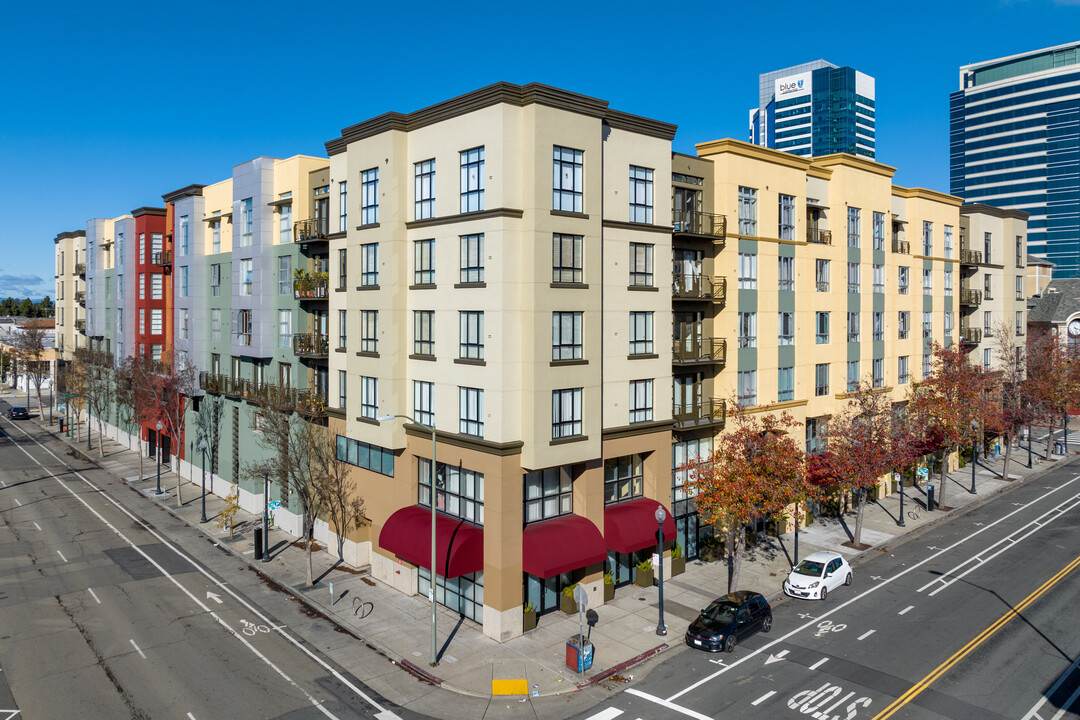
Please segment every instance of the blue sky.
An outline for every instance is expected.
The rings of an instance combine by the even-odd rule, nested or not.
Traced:
[[[614,108],[678,124],[675,150],[692,153],[694,143],[725,137],[746,138],[747,110],[757,102],[757,74],[822,57],[876,77],[878,160],[898,167],[896,183],[948,191],[948,93],[956,89],[959,65],[1080,39],[1080,0],[984,0],[980,2],[690,2],[402,3],[398,2],[262,3],[73,3],[13,2],[5,11],[6,36],[0,46],[0,169],[0,297],[53,295],[53,239],[58,232],[83,228],[90,217],[113,217],[144,205],[162,205],[161,195],[189,184],[215,182],[230,175],[232,166],[258,155],[325,154],[323,145],[344,127],[389,110],[410,111],[497,81],[546,83],[604,99]]]

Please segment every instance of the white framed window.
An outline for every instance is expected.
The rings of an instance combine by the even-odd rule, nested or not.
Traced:
[[[361,352],[374,353],[378,353],[378,311],[374,310],[362,310],[360,314],[361,326]]]
[[[654,312],[633,311],[629,313],[629,334],[630,338],[629,355],[645,355],[653,353],[653,324]]]
[[[932,312],[927,311],[923,313],[923,338],[930,338],[932,334]]]
[[[379,185],[379,169],[375,167],[361,172],[361,225],[372,225],[379,222],[379,205],[378,201]]]
[[[339,395],[338,408],[344,411],[347,406],[347,374],[345,370],[338,370],[338,393]]]
[[[139,334],[145,334],[146,331],[145,314],[146,313],[145,308],[139,308],[139,331],[138,329]]]
[[[944,257],[951,259],[953,256],[953,227],[949,225],[944,225],[943,230],[943,241]]]
[[[923,255],[930,256],[933,254],[933,224],[929,221],[923,221],[922,226]]]
[[[414,270],[413,285],[435,285],[434,253],[435,245],[434,239],[414,241]]]
[[[181,340],[189,340],[189,309],[185,308],[181,308],[179,311],[179,336]]]
[[[379,250],[378,243],[368,243],[360,246],[361,262],[361,286],[368,287],[376,287],[379,283]]]
[[[794,257],[782,256],[778,258],[778,290],[783,291],[794,291]]]
[[[218,297],[221,295],[221,264],[212,264],[210,267],[210,282],[211,296]]]
[[[923,269],[923,294],[928,296],[932,294],[932,269]]]
[[[253,240],[253,198],[246,198],[241,201],[241,229],[242,227],[240,247],[252,246]]]
[[[146,277],[145,273],[140,273],[139,278],[138,299],[142,300],[146,298]]]
[[[217,308],[213,308],[211,311],[211,341],[222,341],[221,315],[221,309]]]
[[[795,313],[791,311],[780,311],[778,317],[778,346],[790,346],[794,345],[794,335]]]
[[[459,358],[465,359],[484,360],[484,313],[480,311],[459,311],[459,318],[460,333],[459,338]]]
[[[826,259],[815,259],[815,280],[817,292],[829,292],[830,288],[830,261]]]
[[[484,234],[479,234],[459,236],[460,252],[460,283],[479,283],[484,282]]]
[[[151,359],[154,361],[160,361],[162,356],[163,348],[162,344],[155,343],[151,345]]]
[[[159,335],[163,333],[163,310],[159,308],[151,309],[151,329],[150,334],[155,335]]]
[[[653,220],[653,170],[646,168],[631,165],[629,171],[630,196],[629,211],[629,222],[652,224]]]
[[[424,424],[430,427],[434,427],[434,415],[433,411],[434,389],[434,382],[414,380],[413,385],[414,408],[413,415],[414,421]]]
[[[343,350],[347,348],[347,310],[339,309],[338,312],[339,337],[338,348]]]
[[[434,217],[435,187],[435,158],[414,163],[414,220],[427,219]]]
[[[189,297],[189,273],[190,267],[185,265],[180,267],[180,297]]]
[[[361,417],[375,419],[378,415],[378,378],[361,376]]]
[[[756,254],[748,253],[739,253],[739,272],[738,289],[756,289],[757,273],[757,258]]]
[[[465,213],[481,211],[485,209],[484,204],[485,176],[484,177],[485,150],[483,146],[460,152],[460,212]]]
[[[582,388],[554,390],[552,394],[552,439],[578,436],[582,435]]]
[[[293,332],[292,309],[279,309],[278,314],[278,325],[279,347],[284,348],[291,348],[292,344]],[[220,326],[220,314],[218,317],[218,323]],[[220,340],[220,327],[218,333]]]
[[[179,218],[180,255],[186,255],[190,254],[190,224],[188,215],[184,215]]]
[[[879,294],[884,294],[885,290],[885,269],[883,264],[875,264],[873,267],[873,292]]]
[[[1015,311],[1015,335],[1020,336],[1025,334],[1024,311]]]
[[[878,212],[872,212],[873,230],[873,249],[879,251],[885,251],[885,224],[884,213]]]
[[[861,293],[861,265],[856,262],[848,262],[848,293]]]
[[[992,311],[984,311],[984,335],[992,335],[993,324],[992,319],[993,316]]]
[[[909,267],[905,266],[900,266],[898,269],[898,294],[903,295],[907,295],[909,292],[910,274]]]
[[[898,311],[898,339],[906,339],[909,337],[910,329],[910,311]]]
[[[434,311],[418,310],[413,312],[414,318],[414,333],[413,354],[421,356],[434,356],[433,328],[434,320]]]
[[[347,232],[347,181],[339,181],[339,232]]]
[[[552,210],[581,213],[583,209],[583,151],[557,146],[553,146],[553,181]]]
[[[815,365],[815,396],[827,396],[829,393],[829,363]]]
[[[778,232],[778,238],[784,240],[794,240],[795,212],[795,198],[789,195],[779,194],[778,199],[778,213],[779,217]]]
[[[630,391],[630,407],[629,420],[630,424],[651,421],[653,417],[653,379],[648,379],[630,381],[629,387]]]
[[[884,386],[884,358],[874,358],[872,365],[872,382],[874,388],[880,388]]]
[[[944,293],[945,297],[951,297],[953,294],[953,271],[947,268],[943,271]]]
[[[984,232],[984,256],[983,261],[987,264],[992,264],[992,249],[993,245],[992,240],[992,233],[988,232]]]
[[[150,259],[146,255],[146,238],[145,233],[139,233],[138,238],[138,255],[137,264],[143,264],[149,262]]]
[[[860,360],[847,361],[847,381],[846,388],[849,393],[857,389],[860,381]]]
[[[741,348],[752,348],[756,347],[756,312],[738,312],[738,346]]]
[[[484,391],[478,388],[464,387],[459,387],[459,432],[478,437],[483,437],[484,427]]]
[[[243,259],[240,264],[240,284],[241,282],[240,293],[241,296],[251,296],[253,293],[253,259]]]
[[[953,331],[953,315],[952,311],[944,311],[944,334],[947,336],[951,336]]]
[[[1015,279],[1015,299],[1020,300],[1024,300],[1023,285],[1023,278],[1018,275]]]
[[[907,384],[910,382],[909,365],[909,356],[898,356],[897,377],[897,384]]]
[[[815,344],[829,344],[830,331],[829,327],[830,313],[825,311],[819,311],[815,313]]]
[[[579,284],[583,282],[583,236],[575,235],[553,233],[553,265],[552,282],[559,283],[574,283]]]
[[[159,273],[153,273],[150,275],[151,283],[151,299],[155,300],[159,300],[163,299],[163,275]]]
[[[874,311],[872,317],[872,322],[873,326],[872,331],[873,335],[872,336],[874,341],[884,341],[884,311]]]
[[[860,342],[860,312],[847,312],[847,338],[848,342]]]
[[[277,275],[279,295],[290,296],[294,295],[294,281],[292,269],[292,257],[288,255],[278,256],[278,270]]]
[[[757,393],[756,370],[747,370],[737,372],[737,383],[738,401],[740,405],[749,407],[757,404]]]
[[[849,248],[859,248],[861,245],[861,209],[853,207],[847,207],[848,242]]]
[[[777,402],[783,402],[794,400],[794,367],[778,367]]]
[[[989,348],[985,348],[983,351],[983,370],[988,371],[992,369],[992,350]]]
[[[220,219],[210,223],[212,232],[212,253],[216,254],[221,252],[221,222]]]
[[[291,243],[293,239],[292,220],[292,211],[291,204],[283,204],[278,208],[279,217],[278,221],[279,227],[279,244],[286,244]],[[291,192],[287,193],[283,193],[279,199],[291,198]],[[219,227],[215,222],[214,227]]]
[[[930,378],[932,374],[932,355],[928,354],[924,354],[922,364],[922,376],[925,381]]]
[[[582,324],[583,320],[583,312],[564,312],[558,311],[552,313],[552,361],[581,359],[583,355]]]
[[[738,204],[739,234],[753,236],[757,236],[757,189],[741,186],[738,189]]]

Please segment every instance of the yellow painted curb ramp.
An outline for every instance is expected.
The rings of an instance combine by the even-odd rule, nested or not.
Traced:
[[[528,684],[526,679],[492,679],[492,695],[519,695],[528,696]]]

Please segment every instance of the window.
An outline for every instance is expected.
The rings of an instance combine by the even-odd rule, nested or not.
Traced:
[[[756,254],[746,253],[739,253],[739,276],[738,285],[739,289],[756,289],[757,271],[757,259]]]
[[[880,311],[874,311],[872,316],[873,330],[873,341],[884,341],[884,312]]]
[[[909,290],[909,267],[903,266],[898,268],[898,294],[903,295],[907,295]]]
[[[630,286],[637,287],[654,287],[653,262],[653,254],[654,248],[653,244],[630,243]]]
[[[984,311],[984,334],[991,335],[993,326],[992,321],[992,311]]]
[[[180,252],[181,255],[188,255],[190,252],[190,236],[189,215],[184,215],[179,218]]]
[[[159,273],[153,273],[150,275],[151,283],[151,299],[155,300],[159,300],[163,299],[163,275]]]
[[[604,492],[605,504],[608,504],[643,496],[643,460],[641,455],[635,455],[626,456],[605,460],[605,481]]]
[[[151,345],[151,359],[154,361],[160,361],[162,356],[162,352],[163,348],[162,344],[155,343]]]
[[[347,181],[341,181],[339,184],[339,232],[347,232]]]
[[[823,395],[828,395],[828,363],[821,363],[814,365],[813,372],[814,382],[813,395],[820,397]]]
[[[117,275],[117,292],[116,294],[118,299],[123,299],[125,295],[124,290],[125,285],[123,273],[122,274]]]
[[[923,269],[923,294],[927,296],[932,295],[932,269]]]
[[[932,222],[927,221],[923,221],[922,228],[923,254],[926,256],[932,255],[933,249],[933,227]]]
[[[782,291],[794,291],[794,257],[778,257],[778,289]]]
[[[529,523],[560,516],[572,514],[572,483],[571,466],[563,466],[524,473],[525,522]]]
[[[434,356],[433,330],[434,316],[434,311],[427,311],[419,310],[413,312],[414,318],[414,345],[413,352],[416,355],[427,356]]]
[[[345,370],[338,370],[338,387],[339,397],[338,408],[344,411],[347,406],[347,374]]]
[[[828,292],[830,288],[829,267],[829,260],[825,259],[817,259],[815,262],[815,279],[817,292]]]
[[[552,206],[553,210],[583,213],[583,151],[553,146],[553,193]]]
[[[238,310],[235,319],[235,333],[238,345],[249,346],[252,344],[252,310]]]
[[[217,297],[221,295],[221,264],[212,264],[210,267],[210,278],[211,294],[213,297]]]
[[[378,416],[378,378],[361,376],[361,417],[365,418],[374,419]]]
[[[440,462],[436,466],[435,476],[437,485],[436,508],[441,512],[482,526],[484,519],[483,505],[484,495],[484,474],[469,470],[458,465],[446,465]],[[424,458],[418,458],[418,473],[419,505],[431,508],[431,460]],[[468,595],[460,600],[447,600],[447,605],[458,609],[463,601],[478,601],[482,603],[482,588],[463,591]],[[471,619],[478,620],[482,619],[482,608],[480,616],[473,614]],[[436,590],[436,599],[442,597],[442,590]],[[452,587],[458,587],[456,583],[451,579]],[[482,572],[475,575],[482,577]],[[441,577],[438,582],[443,583]]]
[[[459,432],[479,437],[483,437],[484,424],[483,419],[483,390],[477,388],[459,387]]]
[[[139,331],[138,329],[139,334],[145,334],[145,308],[139,308]]]
[[[930,338],[932,334],[932,312],[923,312],[923,338]]]
[[[794,400],[794,367],[782,367],[778,368],[778,383],[777,402],[783,402]]]
[[[151,250],[152,254],[160,254],[163,250],[163,235],[160,233],[151,233]]]
[[[292,309],[278,309],[278,325],[279,347],[284,348],[292,348],[293,327],[292,320]],[[220,313],[217,320],[220,326]],[[220,327],[217,333],[220,340]],[[214,312],[221,313],[219,311]]]
[[[945,311],[944,316],[944,334],[947,336],[951,336],[953,331],[953,313],[950,311]]]
[[[644,355],[653,353],[653,312],[630,312],[629,317],[629,329],[630,341],[629,354],[634,355]]]
[[[377,287],[379,282],[378,263],[378,243],[369,243],[360,246],[361,258],[361,286],[366,287]]]
[[[737,375],[738,393],[738,403],[742,406],[747,407],[757,405],[757,399],[756,370],[749,370],[745,371],[739,371]]]
[[[848,342],[860,342],[860,312],[847,312],[847,338]]]
[[[861,267],[859,263],[848,262],[848,280],[847,284],[849,293],[860,293],[861,276],[860,269]]]
[[[1023,278],[1018,275],[1015,279],[1015,299],[1020,300],[1024,300],[1023,288],[1022,286]]]
[[[861,219],[861,209],[853,207],[848,207],[847,212],[848,244],[849,248],[859,248],[861,243],[860,231]]]
[[[484,313],[480,311],[460,311],[459,316],[460,333],[459,344],[459,358],[466,359],[482,360],[484,356]]]
[[[581,359],[583,355],[582,338],[582,312],[552,312],[552,361]]]
[[[825,418],[806,418],[806,454],[812,454],[817,453],[826,449],[826,422]]]
[[[1019,336],[1024,335],[1025,328],[1024,321],[1024,315],[1023,311],[1015,311],[1015,335]]]
[[[874,388],[880,388],[884,386],[884,358],[876,358],[873,360],[872,371],[872,382]]]
[[[953,258],[953,227],[945,224],[943,231],[944,258]]]
[[[484,169],[484,159],[485,155],[484,146],[460,152],[460,213],[476,212],[484,210],[484,190],[485,186]]]
[[[752,236],[757,235],[757,210],[756,206],[757,198],[757,189],[740,186],[738,190],[739,234]]]
[[[992,234],[989,232],[984,232],[984,255],[983,260],[987,265],[992,263],[991,255],[992,245]]]
[[[630,382],[630,409],[629,420],[630,424],[649,421],[653,420],[653,379],[635,380]]]
[[[347,284],[347,249],[339,249],[338,254],[339,263],[338,272],[339,277],[338,282],[338,289],[346,290]]]
[[[1024,240],[1023,236],[1016,236],[1015,247],[1015,264],[1017,268],[1021,268],[1025,266],[1024,259]]]
[[[292,242],[292,235],[291,204],[284,204],[279,207],[279,244],[286,244]],[[291,197],[291,193],[285,193],[284,195]],[[214,223],[214,229],[218,227],[218,223]]]
[[[741,348],[752,348],[756,347],[756,312],[738,312],[738,346]]]
[[[789,195],[779,194],[779,213],[778,238],[784,240],[794,240],[794,234],[795,197]]]
[[[897,383],[900,384],[908,384],[910,380],[909,369],[909,356],[898,356]]]
[[[212,253],[216,254],[221,252],[221,223],[220,219],[215,221],[211,222],[212,236]]]
[[[146,295],[146,277],[145,273],[139,273],[139,284],[138,299],[145,299]]]
[[[241,201],[241,226],[242,230],[240,246],[248,246],[252,245],[253,239],[253,198],[247,198]]]
[[[213,308],[211,311],[211,341],[221,341],[222,337],[221,328],[221,309]]]
[[[379,207],[378,203],[379,179],[379,168],[373,168],[361,172],[361,225],[371,225],[379,222]]]
[[[179,326],[180,324],[179,333],[180,339],[185,340],[189,340],[189,310],[186,308],[181,308],[179,312]]]
[[[883,294],[885,291],[885,270],[884,265],[878,264],[873,265],[873,293]]]
[[[884,231],[885,227],[884,213],[877,212],[873,212],[872,216],[873,228],[873,249],[876,251],[885,251],[885,235]]]
[[[434,383],[425,381],[413,380],[414,407],[413,418],[415,422],[421,423],[434,428],[433,397]]]
[[[479,283],[484,282],[484,234],[479,234],[460,236],[460,283]]]
[[[145,233],[139,233],[139,249],[138,253],[137,264],[142,264],[148,262],[148,258],[146,256],[146,252]]]
[[[983,370],[988,371],[992,369],[992,350],[989,348],[985,348],[983,351]]]
[[[583,236],[556,233],[553,236],[553,265],[552,282],[559,283],[583,283]]]
[[[428,239],[414,242],[414,276],[413,281],[415,285],[435,285],[434,255],[435,243],[434,239]]]
[[[286,296],[293,295],[293,286],[292,257],[288,255],[278,257],[278,294]]]
[[[344,350],[347,346],[347,311],[343,309],[338,310],[339,328],[338,349]]]
[[[951,269],[945,268],[943,277],[944,285],[944,295],[950,298],[953,294],[953,272]]]
[[[190,266],[182,266],[180,269],[180,297],[189,297],[189,274]]]
[[[778,346],[792,346],[794,343],[794,332],[795,314],[791,311],[780,311],[778,318]]]
[[[426,219],[434,217],[435,187],[435,159],[414,163],[414,220]]]
[[[240,293],[241,296],[251,296],[253,293],[253,259],[243,259],[240,264],[240,284],[241,282]]]
[[[337,435],[336,456],[338,460],[391,477],[394,475],[393,469],[394,451]],[[429,472],[426,467],[420,469],[421,485]],[[425,462],[421,458],[420,463]],[[426,504],[430,507],[430,501]]]
[[[990,273],[986,273],[984,276],[984,293],[985,299],[989,300],[993,298],[992,289],[992,277]]]
[[[552,394],[552,438],[555,439],[582,435],[582,387],[573,389],[555,390]]]
[[[928,354],[923,354],[922,370],[922,374],[924,381],[930,378],[932,374],[932,355]]]
[[[898,316],[898,339],[906,339],[909,337],[910,327],[910,311],[899,311]]]
[[[860,376],[860,362],[857,360],[847,362],[847,384],[846,389],[850,392],[855,390],[858,388]]]
[[[629,216],[629,222],[646,223],[651,224],[653,220],[653,170],[631,165],[629,172],[630,193]]]
[[[829,343],[829,312],[817,311],[815,315],[816,344],[825,344]]]

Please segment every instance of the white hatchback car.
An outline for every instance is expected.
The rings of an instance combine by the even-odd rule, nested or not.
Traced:
[[[783,586],[785,594],[798,598],[825,600],[829,591],[844,585],[850,585],[852,581],[852,569],[846,560],[838,553],[830,551],[818,551],[806,557],[793,568]]]

